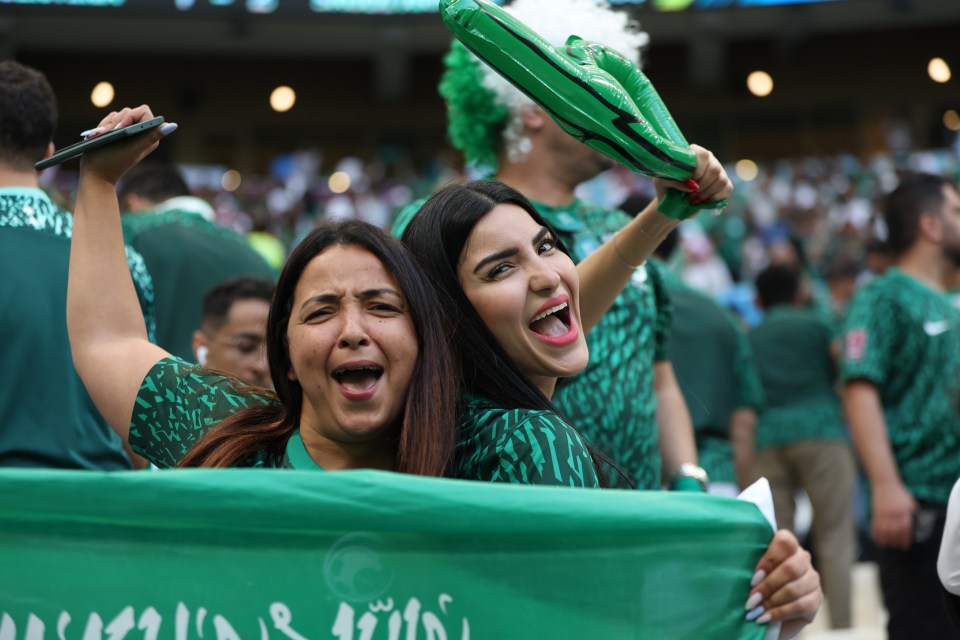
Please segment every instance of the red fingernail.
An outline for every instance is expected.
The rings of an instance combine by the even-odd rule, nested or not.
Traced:
[[[689,188],[694,191],[699,191],[699,186],[697,182],[693,179],[692,178],[687,180],[685,184]]]

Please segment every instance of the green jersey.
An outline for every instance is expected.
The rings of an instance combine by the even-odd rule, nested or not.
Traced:
[[[763,322],[750,333],[750,338],[767,401],[758,419],[756,446],[758,450],[784,446],[800,441],[819,440],[844,440],[847,436],[840,403],[834,387],[837,374],[831,351],[834,329],[825,319],[821,311],[813,309],[799,309],[784,305],[774,307],[766,313]]]
[[[274,281],[276,273],[242,236],[212,223],[193,211],[168,210],[161,212],[146,212],[122,215],[125,240],[142,255],[153,278],[156,294],[157,344],[174,355],[189,360],[193,358],[192,334],[200,326],[203,297],[210,289],[228,279],[245,274]]]
[[[621,465],[639,489],[657,489],[662,485],[654,386],[654,363],[668,360],[668,348],[672,309],[659,266],[651,262],[636,270],[631,281],[587,338],[590,355],[588,367],[578,375],[558,385],[553,401],[571,423],[591,442]],[[533,203],[570,251],[575,262],[580,262],[629,222],[631,218],[622,211],[606,209],[577,200],[567,207],[557,208]]]
[[[669,353],[678,383],[691,415],[700,464],[707,472],[711,481],[736,484],[732,447],[729,437],[730,418],[736,410],[744,408],[759,410],[763,403],[763,395],[748,341],[732,316],[710,297],[688,286],[664,267],[664,281],[669,292],[674,309]]]
[[[528,409],[505,409],[482,397],[467,392],[461,400],[456,476],[464,479],[511,483],[594,488],[599,487],[599,481],[590,455],[580,434],[564,420],[553,412]]]
[[[903,482],[916,498],[946,505],[952,485],[960,475],[960,417],[957,406],[960,377],[960,318],[945,296],[928,288],[896,267],[872,281],[853,297],[846,318],[842,379],[846,382],[861,379],[876,384],[883,407],[888,437]]]
[[[251,393],[243,383],[233,378],[204,369],[176,357],[168,357],[157,362],[144,378],[136,400],[130,426],[129,443],[133,450],[160,468],[175,467],[198,441],[213,427],[238,411],[257,404],[265,405],[276,401],[273,397]],[[258,452],[238,466],[275,468],[287,466],[284,456],[262,452]]]
[[[74,368],[67,332],[66,315],[67,284],[73,216],[55,205],[43,191],[35,188],[10,187],[0,189],[0,270],[4,275],[0,282],[0,364],[4,373],[0,395],[0,466],[38,467],[108,471],[130,469],[131,463],[119,439],[96,408]],[[153,292],[151,279],[140,256],[128,248],[127,261],[148,330],[152,337],[153,317]]]

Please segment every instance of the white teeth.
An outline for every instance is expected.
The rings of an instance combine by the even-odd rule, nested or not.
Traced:
[[[568,306],[568,302],[564,302],[556,306],[550,308],[546,310],[532,319],[530,323],[535,322],[561,310]]]

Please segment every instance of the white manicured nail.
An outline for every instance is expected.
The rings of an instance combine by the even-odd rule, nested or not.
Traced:
[[[159,126],[159,131],[162,136],[166,136],[178,129],[178,123],[166,123]]]

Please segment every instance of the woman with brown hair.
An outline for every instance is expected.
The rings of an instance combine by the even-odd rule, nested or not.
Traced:
[[[156,129],[108,146],[82,158],[72,245],[67,307],[68,326],[76,368],[101,413],[132,449],[158,466],[271,467],[325,470],[375,468],[431,476],[445,475],[452,459],[457,386],[454,366],[446,343],[442,304],[432,286],[400,243],[369,224],[347,220],[316,229],[293,251],[280,277],[268,317],[267,353],[275,394],[175,358],[147,340],[144,324],[126,268],[115,185],[124,172],[156,148],[163,131]],[[109,114],[100,127],[126,126],[152,117],[148,106]]]

